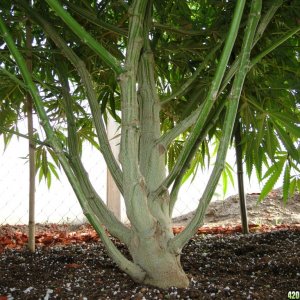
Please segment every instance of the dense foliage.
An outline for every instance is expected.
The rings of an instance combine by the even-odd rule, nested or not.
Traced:
[[[241,97],[238,117],[241,127],[243,153],[249,177],[255,168],[259,180],[269,178],[262,194],[264,197],[275,183],[283,170],[284,174],[285,199],[287,199],[287,189],[291,192],[300,187],[298,163],[299,159],[299,148],[297,144],[300,135],[299,124],[299,32],[293,35],[269,54],[269,49],[300,26],[300,4],[296,1],[264,1],[262,14],[264,18],[256,35],[256,42],[251,54],[253,66],[248,74]],[[155,1],[153,21],[150,33],[151,47],[155,56],[157,87],[163,104],[161,116],[161,127],[164,133],[189,116],[201,105],[209,88],[228,29],[233,7],[233,1]],[[105,116],[108,111],[116,120],[120,121],[118,112],[120,108],[120,92],[114,72],[103,64],[102,60],[53,13],[45,1],[34,1],[34,10],[30,11],[27,2],[19,0],[1,2],[1,10],[20,51],[26,56],[26,45],[25,25],[29,20],[33,24],[33,77],[41,92],[49,116],[62,143],[66,146],[65,114],[62,102],[62,88],[57,66],[61,64],[62,57],[60,52],[46,33],[40,28],[41,18],[53,27],[84,62],[92,76],[101,109]],[[121,1],[63,1],[66,8],[86,30],[90,33],[111,53],[122,62],[127,45],[128,19],[127,11],[130,3]],[[18,128],[18,120],[26,117],[26,106],[24,102],[25,87],[21,80],[20,75],[2,39],[0,52],[1,66],[0,94],[1,98],[0,115],[0,128],[6,144]],[[242,42],[241,34],[229,62],[227,77],[223,80],[222,90],[206,125],[208,136],[201,141],[187,174],[191,174],[196,170],[198,165],[208,166],[205,157],[210,157],[209,143],[214,138],[219,139],[221,135],[221,126],[224,113],[224,98],[228,97],[231,84],[230,79],[237,61],[238,49]],[[80,142],[87,140],[97,147],[89,110],[86,106],[86,95],[79,78],[72,65],[65,61],[74,102],[73,110],[76,117],[76,127]],[[51,178],[50,170],[56,174],[54,165],[50,162],[47,153],[59,164],[53,152],[41,143],[37,145],[36,158],[40,176]],[[170,143],[166,160],[169,170],[173,168],[185,139],[189,133],[189,128]],[[268,166],[268,173],[262,174],[263,165]],[[43,138],[36,133],[36,140]],[[246,26],[243,20],[242,27]],[[261,58],[266,50],[266,55]]]
[[[51,183],[50,171],[56,175],[55,165],[47,161],[49,152],[55,163],[63,168],[87,218],[100,236],[110,255],[121,269],[127,273],[136,281],[164,288],[172,286],[187,287],[189,280],[180,263],[180,255],[184,246],[203,223],[204,216],[222,173],[230,174],[230,167],[226,166],[226,154],[231,142],[235,141],[239,165],[244,157],[249,177],[255,167],[258,179],[267,179],[261,194],[262,199],[273,186],[283,170],[283,200],[300,185],[298,165],[300,148],[297,144],[300,136],[299,123],[299,1],[293,1],[203,1],[160,1],[156,0],[112,1],[61,1],[56,0],[36,1],[15,0],[1,3],[0,31],[1,63],[0,106],[2,116],[0,125],[7,143],[11,134],[17,134],[17,122],[27,114],[30,120],[32,102],[44,133],[45,139],[29,130],[29,139],[36,144],[36,170]],[[115,217],[95,190],[81,161],[82,140],[88,140],[101,151],[112,176],[125,201],[126,211],[131,227],[126,227]],[[172,214],[182,182],[211,156],[211,142],[217,143],[217,155],[211,175],[200,182],[205,187],[194,216],[182,232],[175,236],[172,230]],[[110,148],[105,125],[108,112],[121,124],[120,166]],[[124,256],[107,235],[103,227],[127,245],[132,261]],[[269,168],[263,175],[263,165]]]

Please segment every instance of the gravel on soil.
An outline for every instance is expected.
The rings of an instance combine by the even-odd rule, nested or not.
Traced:
[[[243,235],[239,233],[231,234],[204,234],[194,236],[184,248],[182,256],[182,264],[190,279],[190,286],[185,289],[172,288],[164,290],[149,286],[134,283],[129,276],[119,270],[115,264],[108,256],[101,242],[86,242],[61,246],[39,247],[34,255],[25,249],[5,249],[0,256],[0,300],[15,299],[133,299],[139,300],[146,299],[280,299],[287,299],[288,291],[295,291],[300,289],[300,232],[297,228],[293,230],[280,230],[271,232]],[[127,248],[119,241],[114,240],[120,250],[128,257]]]

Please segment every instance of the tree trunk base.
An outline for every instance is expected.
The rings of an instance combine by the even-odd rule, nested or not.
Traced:
[[[154,275],[154,277],[152,273],[152,276],[147,274],[143,283],[147,284],[163,289],[167,289],[171,287],[183,288],[187,288],[189,285],[189,280],[187,276],[182,269],[177,266],[176,267],[168,265],[168,270],[159,270],[161,269],[160,267]]]
[[[187,276],[183,270],[180,261],[180,256],[169,252],[166,247],[162,247],[158,240],[152,237],[152,238],[145,239],[135,240],[135,243],[132,243],[130,249],[131,254],[135,263],[141,267],[146,273],[143,283],[151,285],[160,288],[166,289],[171,287],[184,288],[189,287],[189,280]]]

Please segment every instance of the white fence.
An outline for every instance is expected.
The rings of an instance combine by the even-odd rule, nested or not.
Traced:
[[[28,164],[26,159],[28,148],[28,141],[21,138],[13,138],[6,151],[4,153],[4,144],[0,140],[0,224],[28,224],[28,187],[29,177]],[[60,172],[60,182],[54,178],[50,189],[48,189],[44,181],[36,184],[36,223],[80,223],[84,221],[84,217],[79,204],[69,183],[64,174]],[[107,170],[103,159],[98,151],[94,149],[88,144],[84,145],[83,160],[92,182],[96,190],[105,202],[107,201]],[[202,192],[205,187],[210,170],[207,170],[204,174],[198,173],[193,183],[186,183],[183,187],[179,195],[179,199],[174,210],[174,216],[185,214],[195,209]],[[255,179],[251,179],[251,186],[246,177],[245,184],[248,192],[259,192],[259,185]],[[228,157],[231,164],[234,168],[235,162],[234,151],[230,151]],[[125,207],[121,200],[121,220],[126,221]],[[222,188],[220,185],[213,199],[224,199],[221,194]],[[232,195],[237,193],[237,184],[235,188],[230,187],[226,196]],[[111,198],[108,204],[111,208],[116,204]],[[118,205],[114,209],[118,210]]]

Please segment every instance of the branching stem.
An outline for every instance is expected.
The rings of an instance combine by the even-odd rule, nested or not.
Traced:
[[[57,0],[46,0],[49,5],[55,12],[67,25],[85,44],[89,47],[111,68],[118,74],[122,73],[124,71],[121,67],[119,62],[97,41],[69,14],[60,4]]]
[[[233,18],[220,60],[213,80],[209,91],[202,108],[199,114],[192,131],[183,148],[181,152],[175,165],[169,175],[151,197],[156,198],[161,194],[164,186],[169,187],[178,175],[180,172],[182,166],[188,158],[191,151],[198,138],[212,108],[214,104],[217,97],[218,91],[222,81],[227,65],[229,58],[231,54],[238,31],[240,22],[242,17],[245,4],[246,0],[242,0],[237,2],[235,9]]]
[[[225,165],[225,161],[227,152],[231,138],[236,117],[240,96],[245,78],[248,72],[250,54],[256,29],[260,18],[262,4],[262,0],[252,0],[251,8],[248,19],[248,22],[241,51],[241,60],[238,72],[235,77],[229,98],[224,122],[222,139],[219,146],[216,162],[211,175],[197,207],[195,215],[186,228],[182,232],[172,239],[169,245],[170,249],[175,252],[181,251],[182,248],[195,232],[200,225],[202,224],[204,216]]]

